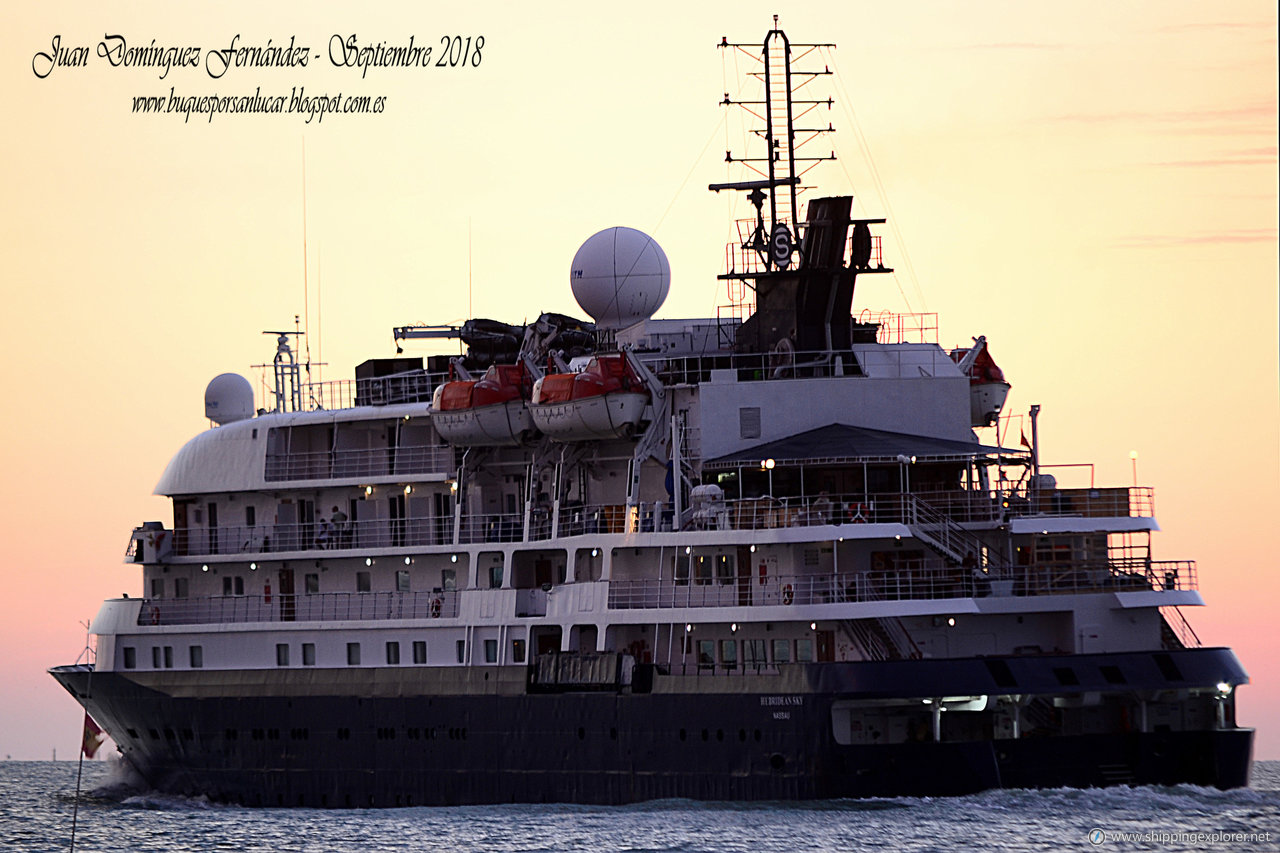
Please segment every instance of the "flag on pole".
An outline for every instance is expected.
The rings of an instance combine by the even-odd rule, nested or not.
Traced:
[[[93,759],[100,747],[107,737],[106,734],[86,712],[84,719],[82,746],[82,752],[85,758]]]
[[[1032,449],[1030,443],[1025,435],[1025,431],[1020,431],[1021,434],[1020,439],[1020,443],[1029,449]]]

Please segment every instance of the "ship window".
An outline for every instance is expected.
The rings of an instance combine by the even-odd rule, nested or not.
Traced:
[[[399,643],[395,641],[390,641],[386,643],[386,661],[388,665],[398,665],[400,662],[400,650]]]
[[[725,668],[736,668],[738,660],[738,645],[736,640],[729,639],[720,641],[720,659]]]
[[[151,598],[163,598],[164,582],[163,578],[153,578],[151,581]]]
[[[465,657],[466,647],[465,640],[458,640],[456,643],[456,652],[457,662],[461,664],[465,662]]]
[[[356,574],[356,592],[371,592],[371,577],[369,572],[365,571],[358,571]]]
[[[124,669],[136,669],[136,647],[123,647],[123,653]]]
[[[305,593],[310,594],[315,594],[319,593],[319,573],[309,573],[304,575],[304,585]]]
[[[410,591],[410,574],[408,570],[398,570],[396,573],[396,588],[397,592],[405,593]]]
[[[427,661],[427,649],[425,641],[413,641],[413,662],[416,664],[425,664]]]
[[[1181,681],[1185,680],[1179,668],[1169,654],[1165,653],[1162,653],[1153,655],[1153,659],[1157,665],[1165,679],[1169,681]]]
[[[811,638],[801,638],[796,640],[796,662],[813,662],[813,644]]]
[[[495,639],[486,639],[484,642],[485,663],[497,663],[498,641]]]
[[[245,506],[245,523],[247,527],[254,527],[256,524],[256,508],[252,505]]]
[[[512,659],[514,663],[525,663],[526,647],[525,640],[521,639],[516,639],[512,641]]]
[[[673,566],[673,576],[677,585],[688,585],[689,581],[689,561],[672,556]]]
[[[497,563],[489,567],[489,587],[492,589],[501,588],[503,581],[503,567],[501,563]]]
[[[302,662],[304,666],[314,666],[316,662],[315,643],[302,643]]]
[[[740,439],[752,439],[761,437],[761,409],[757,407],[739,407],[740,433]]]
[[[697,643],[698,655],[698,664],[700,668],[713,668],[715,661],[715,644],[713,640],[699,640]]]
[[[173,647],[169,646],[165,646],[163,649],[164,661],[164,668],[173,668]]]
[[[1118,666],[1110,665],[1100,667],[1101,674],[1109,684],[1113,684],[1122,685],[1127,683],[1126,678]]]
[[[285,667],[289,665],[289,646],[286,644],[276,644],[276,662],[277,666]]]
[[[775,664],[789,663],[791,660],[791,652],[790,641],[785,639],[776,639],[772,641],[773,660]]]
[[[347,664],[353,666],[360,665],[361,661],[361,651],[359,643],[347,643]]]
[[[186,578],[174,578],[174,594],[175,598],[187,598],[189,594],[189,580]]]
[[[705,556],[697,556],[695,563],[694,578],[697,585],[707,585],[711,583],[711,573],[712,569],[710,559]]]
[[[194,645],[189,647],[189,662],[191,668],[203,668],[203,648],[199,645]]]
[[[1079,685],[1079,680],[1077,676],[1070,667],[1055,667],[1053,670],[1055,676],[1061,685],[1068,686],[1075,686]]]
[[[986,667],[993,678],[997,686],[1004,687],[1013,687],[1017,686],[1017,681],[1006,661],[1000,660],[987,660],[985,663]]]
[[[748,639],[743,641],[742,649],[744,666],[758,667],[767,664],[766,651],[766,641],[762,639]]]
[[[444,591],[452,591],[456,590],[456,570],[452,569],[444,569],[442,572],[442,587]]]
[[[153,668],[161,668],[161,651],[160,647],[152,647],[151,651],[152,653],[152,664]]]
[[[717,555],[716,560],[716,575],[720,584],[727,585],[734,582],[734,567],[735,557],[732,555]]]
[[[242,576],[225,576],[223,579],[223,596],[244,595],[244,580]]]

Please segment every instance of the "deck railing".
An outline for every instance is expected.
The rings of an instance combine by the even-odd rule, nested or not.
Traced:
[[[944,566],[935,561],[922,561],[919,568],[851,573],[783,576],[761,579],[745,577],[613,580],[609,586],[609,605],[613,610],[823,604],[833,603],[1017,596],[1114,591],[1191,590],[1199,588],[1194,561],[1121,561],[1017,568],[1010,577],[998,578],[960,567]]]
[[[302,593],[225,596],[194,598],[152,598],[143,600],[137,621],[139,626],[154,625],[358,621],[443,618],[455,618],[458,612],[458,592],[450,590],[435,592]]]
[[[670,502],[646,502],[632,507],[630,520],[625,504],[585,504],[566,502],[559,507],[558,523],[553,526],[553,508],[543,504],[529,508],[526,537],[526,512],[465,514],[461,517],[455,541],[455,520],[452,515],[347,521],[334,525],[324,521],[246,526],[195,527],[177,530],[173,538],[173,553],[180,556],[246,555],[398,547],[417,547],[550,540],[554,531],[558,537],[634,532],[665,532],[673,530],[674,509]],[[682,530],[758,530],[809,526],[873,523],[916,524],[922,503],[954,523],[989,524],[1012,517],[1071,515],[1102,518],[1149,514],[1152,503],[1150,488],[1058,490],[1062,499],[1034,498],[1003,499],[999,493],[968,491],[865,495],[859,494],[805,497],[763,497],[697,502],[683,510]]]

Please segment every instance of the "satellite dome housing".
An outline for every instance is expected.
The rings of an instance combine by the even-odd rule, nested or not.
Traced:
[[[205,389],[205,416],[216,424],[221,425],[252,417],[254,413],[254,393],[250,382],[241,375],[233,373],[224,373],[212,379]]]
[[[575,255],[571,269],[571,285],[574,296],[580,307],[602,327],[617,330],[626,328],[650,317],[661,307],[670,289],[670,268],[666,255],[653,238],[636,229],[618,226],[599,231],[585,241]]]

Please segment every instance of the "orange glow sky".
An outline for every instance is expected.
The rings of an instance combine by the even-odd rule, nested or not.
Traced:
[[[713,316],[725,293],[717,280],[731,217],[747,215],[704,187],[725,178],[724,147],[742,151],[742,127],[716,104],[746,64],[713,48],[720,39],[760,40],[777,5],[753,2],[607,4],[387,3],[375,11],[337,3],[291,8],[233,3],[23,3],[0,30],[4,304],[0,314],[0,349],[10,377],[1,425],[4,595],[0,595],[0,758],[74,757],[81,712],[44,669],[75,660],[101,599],[141,591],[139,571],[121,564],[130,529],[146,519],[173,521],[168,505],[150,493],[171,453],[205,426],[201,393],[212,376],[271,359],[272,342],[260,334],[303,313],[303,150],[305,144],[313,359],[329,362],[325,378],[349,378],[356,362],[394,354],[393,324],[462,321],[469,313],[517,322],[546,310],[576,313],[566,275],[576,247],[599,228],[627,224],[654,235],[671,259],[673,290],[659,316]],[[944,346],[984,333],[1013,387],[1008,412],[1039,402],[1044,461],[1094,463],[1099,485],[1128,485],[1136,449],[1139,483],[1156,487],[1157,559],[1197,559],[1205,607],[1186,610],[1205,644],[1233,646],[1254,681],[1240,691],[1239,720],[1259,728],[1256,758],[1280,758],[1280,655],[1275,654],[1280,577],[1274,542],[1280,499],[1280,387],[1277,380],[1277,28],[1274,2],[848,2],[789,9],[780,22],[794,41],[833,41],[835,163],[813,174],[826,194],[854,191],[863,215],[890,217],[885,259],[901,272],[860,285],[856,308],[938,312]],[[91,64],[36,79],[30,62],[54,37],[90,47],[117,31],[136,44],[223,46],[238,32],[246,44],[297,41],[323,53],[332,34],[437,45],[443,35],[485,36],[479,68],[357,71],[316,63],[305,69],[234,70],[219,82],[185,68],[161,82],[153,70]],[[131,95],[169,93],[325,91],[388,96],[382,116],[330,116],[309,126],[296,116],[220,116],[208,121],[130,114]]]

